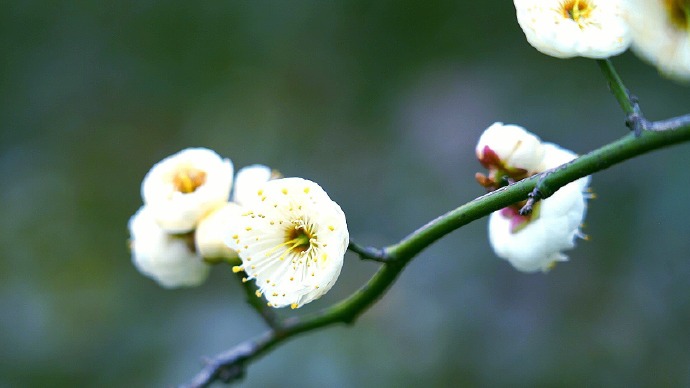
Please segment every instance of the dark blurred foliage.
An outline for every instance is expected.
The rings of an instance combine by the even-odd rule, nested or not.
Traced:
[[[521,124],[546,139],[583,153],[624,135],[623,116],[592,60],[560,60],[541,55],[526,43],[509,2],[464,2],[358,1],[336,2],[270,1],[161,2],[23,1],[0,4],[0,175],[3,179],[0,201],[0,386],[171,386],[188,380],[200,368],[202,356],[215,354],[264,330],[261,322],[244,302],[241,291],[227,267],[215,268],[209,281],[199,288],[168,291],[138,273],[129,261],[127,221],[140,205],[140,180],[155,161],[189,146],[208,146],[234,161],[236,168],[258,162],[320,183],[345,210],[353,239],[374,247],[393,243],[431,219],[483,193],[472,177],[479,168],[472,148],[482,130],[495,121]],[[571,260],[546,275],[522,275],[494,256],[486,240],[485,219],[467,226],[427,249],[413,262],[389,293],[352,328],[331,328],[293,340],[252,365],[243,386],[584,386],[690,386],[690,173],[689,144],[641,157],[596,175],[592,185],[599,198],[591,202],[585,231],[592,237],[570,253]],[[690,89],[659,77],[656,70],[627,53],[613,60],[652,120],[690,112]],[[312,311],[346,297],[364,283],[377,267],[348,254],[341,278],[331,293],[294,314]]]

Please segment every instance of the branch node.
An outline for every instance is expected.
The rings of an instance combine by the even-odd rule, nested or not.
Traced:
[[[538,188],[534,188],[532,192],[529,193],[528,198],[524,206],[518,211],[521,216],[527,216],[531,214],[533,210],[534,205],[538,202],[541,197],[541,193],[539,192]]]
[[[627,114],[625,122],[626,126],[631,130],[632,130],[636,138],[640,137],[643,131],[651,129],[652,123],[644,117],[639,104],[639,99],[634,95],[627,93],[630,103],[632,107],[632,113]]]
[[[526,216],[530,214],[533,210],[534,205],[540,200],[545,199],[552,195],[553,191],[546,185],[545,180],[554,170],[548,170],[542,174],[534,188],[528,195],[528,198],[524,206],[520,209],[519,214],[522,216]]]
[[[365,260],[375,261],[384,263],[388,263],[393,261],[391,257],[388,255],[384,249],[382,249],[371,247],[365,247],[361,246],[350,240],[349,244],[348,249],[354,252],[360,256],[360,259]]]

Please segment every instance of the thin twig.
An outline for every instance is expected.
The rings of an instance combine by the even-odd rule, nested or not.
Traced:
[[[639,137],[643,130],[648,129],[650,122],[646,119],[641,110],[637,97],[631,94],[628,88],[623,84],[622,80],[618,74],[610,59],[606,59],[596,60],[599,66],[608,82],[609,88],[615,97],[621,107],[626,114],[626,124],[634,133],[636,137]]]
[[[365,247],[361,246],[350,240],[349,243],[348,249],[353,252],[359,255],[362,260],[367,260],[381,262],[385,263],[393,260],[386,254],[385,250],[380,249],[372,247]]]
[[[212,359],[206,360],[206,364],[198,374],[189,383],[179,386],[179,388],[197,388],[206,387],[216,380],[227,383],[239,380],[244,376],[247,362],[257,357],[263,351],[267,350],[268,346],[276,339],[275,332],[272,330],[257,338],[245,341],[230,349],[224,352],[219,354]]]
[[[639,110],[639,106],[631,95],[629,91],[618,74],[610,59],[605,59],[597,60],[597,62],[608,83],[609,88],[616,98],[619,104],[626,114],[630,115],[635,113]]]
[[[652,131],[662,131],[673,130],[677,128],[690,125],[690,114],[677,117],[666,120],[655,121],[648,124],[646,129]]]

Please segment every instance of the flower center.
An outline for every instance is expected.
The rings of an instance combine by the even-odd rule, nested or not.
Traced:
[[[664,0],[664,4],[672,24],[677,28],[681,30],[685,30],[690,33],[690,0]]]
[[[286,240],[284,244],[288,247],[288,252],[294,252],[301,253],[307,251],[311,248],[311,241],[313,237],[313,233],[302,223],[300,222],[293,228],[291,228],[286,231]]]
[[[186,194],[194,192],[196,189],[204,184],[206,180],[206,174],[204,171],[191,167],[184,167],[179,169],[173,177],[172,182],[177,191]]]
[[[590,14],[594,8],[588,0],[566,0],[562,5],[561,12],[562,10],[563,17],[570,19],[574,21],[582,28],[585,21],[590,15]]]

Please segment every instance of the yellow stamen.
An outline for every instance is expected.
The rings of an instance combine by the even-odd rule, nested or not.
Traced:
[[[690,35],[690,3],[686,0],[664,0],[664,5],[667,11],[667,13],[672,24],[677,28],[681,30],[686,30]]]
[[[279,249],[283,247],[288,247],[285,249],[289,252],[296,251],[302,252],[309,249],[310,243],[311,238],[305,233],[302,230],[300,234],[299,232],[295,237],[280,244],[279,244],[264,254],[269,256]],[[285,256],[281,256],[280,259],[283,260]]]
[[[566,0],[562,5],[561,9],[564,17],[570,19],[574,21],[578,24],[580,28],[583,28],[585,20],[590,16],[590,14],[594,8],[590,3],[589,0]]]
[[[204,184],[206,180],[206,174],[204,171],[191,167],[184,167],[179,169],[173,177],[172,180],[173,185],[177,191],[186,194],[194,192],[196,189]]]

